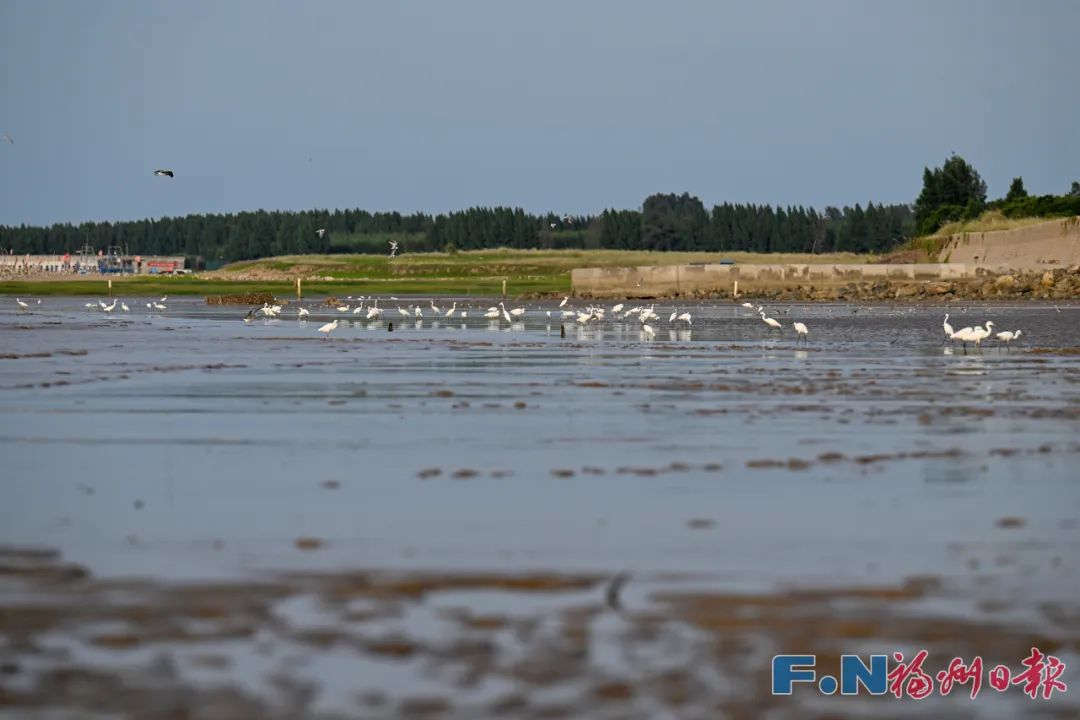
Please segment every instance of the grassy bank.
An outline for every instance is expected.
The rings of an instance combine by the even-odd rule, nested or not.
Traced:
[[[509,295],[570,292],[570,273],[573,268],[713,263],[723,259],[741,263],[834,263],[873,262],[875,257],[850,254],[807,255],[801,254],[704,253],[585,250],[499,250],[446,253],[412,254],[396,258],[368,255],[332,255],[286,256],[234,263],[218,271],[196,276],[113,278],[114,296],[206,295],[232,293],[271,292],[283,298],[293,294],[295,277],[303,278],[304,295],[378,294],[383,295],[500,295],[504,279]],[[51,280],[16,280],[0,282],[0,293],[12,295],[102,295],[107,293],[107,279],[96,275],[93,279]]]

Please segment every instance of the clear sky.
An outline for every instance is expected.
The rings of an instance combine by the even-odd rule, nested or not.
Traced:
[[[15,145],[0,141],[0,224],[122,219],[254,209],[337,208],[439,212],[474,205],[515,205],[531,210],[581,213],[638,206],[650,192],[692,192],[709,205],[725,201],[814,205],[912,201],[920,189],[922,167],[941,164],[953,150],[975,164],[996,197],[1020,174],[1031,193],[1064,192],[1080,175],[1080,3],[1074,0],[756,1],[557,0],[525,1],[225,0],[0,0],[0,132],[12,135]],[[174,169],[174,180],[152,177],[155,168]]]

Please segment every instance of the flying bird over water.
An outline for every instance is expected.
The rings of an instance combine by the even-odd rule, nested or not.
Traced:
[[[166,177],[173,178],[175,173],[171,170],[163,169],[159,169],[154,171],[153,175],[160,177]]]

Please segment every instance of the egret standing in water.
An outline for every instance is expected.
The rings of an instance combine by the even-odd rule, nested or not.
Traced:
[[[20,299],[21,298],[16,298],[16,301],[20,309],[24,310],[28,309],[29,305],[25,302]]]
[[[338,326],[338,320],[336,319],[331,322],[327,323],[322,326],[318,328],[318,332],[323,333],[329,338],[330,333],[335,330]]]
[[[954,329],[948,321],[949,317],[949,313],[946,313],[944,319],[942,327],[945,335],[945,341],[951,340],[954,333]]]
[[[1006,347],[1011,347],[1011,342],[1018,339],[1022,334],[1022,330],[1017,329],[1015,332],[1011,331],[1006,331],[1000,332],[995,335],[996,339],[1005,343]]]
[[[767,317],[765,312],[762,308],[760,311],[760,316],[763,322],[771,329],[782,330],[782,325],[778,321],[771,317]]]
[[[801,339],[805,344],[807,340],[808,330],[807,326],[801,322],[796,322],[792,325],[797,334],[797,343]]]

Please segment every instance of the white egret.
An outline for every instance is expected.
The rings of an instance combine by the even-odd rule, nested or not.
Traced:
[[[331,332],[335,330],[338,326],[338,320],[336,319],[331,322],[325,324],[318,328],[318,332],[326,334],[327,339]]]
[[[383,310],[378,307],[378,298],[376,298],[373,306],[369,308],[366,317],[369,320],[376,318],[381,318]]]
[[[754,309],[754,305],[752,303],[748,302],[744,302],[740,304],[742,307],[750,309]]]
[[[168,300],[168,296],[166,295],[161,298],[160,298],[159,302],[164,303]]]
[[[617,313],[622,311],[624,305],[623,303],[619,303],[614,306],[613,306],[611,310],[613,313]]]
[[[433,313],[437,316],[440,312],[440,308],[434,304],[433,299],[429,300],[430,304],[430,307]]]
[[[798,335],[797,336],[797,342],[801,339],[805,343],[807,340],[808,332],[808,328],[804,323],[800,322],[794,322],[793,325],[794,329]]]
[[[691,312],[682,312],[675,320],[683,321],[690,325],[692,324],[691,319]]]
[[[1011,331],[1006,331],[1000,332],[995,335],[996,339],[1006,344],[1006,347],[1010,347],[1011,342],[1018,339],[1022,334],[1022,330],[1017,329],[1015,332]]]
[[[463,321],[467,319],[467,310],[464,310],[460,312],[460,317]]]
[[[25,302],[23,301],[19,298],[17,298],[16,301],[20,308],[24,310],[28,309],[29,305]]]
[[[484,314],[485,319],[497,319],[501,313],[497,307],[493,307],[488,309]]]
[[[991,335],[994,324],[992,321],[987,321],[985,327],[981,326],[976,326],[973,331],[973,335],[976,346],[981,346],[981,341]]]
[[[401,308],[403,307],[398,306],[397,308],[398,314],[406,318],[410,318],[410,313],[408,310]]]
[[[647,324],[642,324],[642,331],[646,339],[653,339],[655,336],[655,329],[651,326]]]
[[[357,315],[363,312],[364,310],[364,306],[362,302],[361,304],[352,310],[352,314]]]
[[[498,307],[501,308],[501,313],[506,321],[507,323],[512,323],[512,319],[510,313],[505,309],[504,303],[500,302]]]
[[[445,316],[447,318],[451,318],[456,311],[456,300],[452,305],[452,307],[446,311]]]
[[[561,302],[560,303],[558,307],[561,308],[565,306],[569,299],[569,296],[565,296]]]
[[[677,317],[678,313],[678,312],[677,308],[674,308],[671,314],[670,314],[668,322],[673,323]]]
[[[344,313],[349,311],[350,309],[349,305],[343,305],[336,308],[338,312]]]
[[[122,311],[125,312],[129,312],[130,310],[129,306],[126,305],[126,303],[121,302],[120,306]]]
[[[420,319],[424,318],[423,317],[423,312],[419,305],[418,304],[415,308],[415,313],[414,311],[415,318]]]
[[[942,325],[946,340],[951,339],[955,331],[951,325],[948,321],[949,317],[949,313],[946,313]]]
[[[510,315],[514,318],[519,318],[527,312],[524,308],[518,307],[510,310]]]
[[[783,325],[773,318],[766,316],[764,310],[760,310],[760,315],[763,322],[771,329],[781,330]]]
[[[154,303],[154,308],[160,311],[164,310],[168,309],[166,308],[168,307],[163,304],[159,303]]]
[[[302,307],[298,309],[298,318],[302,318],[307,317],[311,312],[307,309]]]

